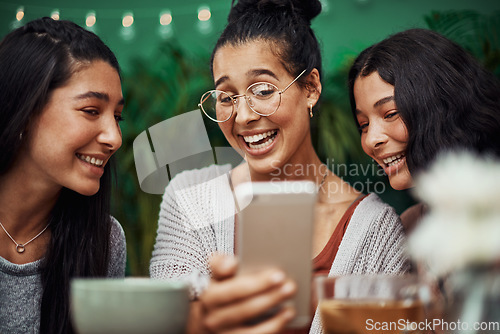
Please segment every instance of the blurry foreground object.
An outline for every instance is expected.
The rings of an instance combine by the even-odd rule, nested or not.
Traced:
[[[402,333],[413,334],[420,334],[419,325],[425,323],[425,305],[427,301],[428,287],[424,284],[414,275],[397,275],[393,276],[378,274],[370,275],[349,275],[332,277],[320,276],[315,279],[316,288],[323,328],[327,334],[368,334],[373,333],[396,334]]]
[[[84,334],[112,333],[129,334],[139,333],[144,334],[168,333],[177,334],[185,333],[189,311],[189,301],[187,285],[177,282],[162,281],[143,278],[127,278],[123,279],[76,279],[71,282],[71,305],[73,325],[77,333]]]
[[[475,155],[471,153],[460,152],[442,155],[425,174],[420,175],[416,182],[416,195],[429,207],[429,213],[415,230],[409,240],[410,252],[417,261],[424,264],[432,274],[445,279],[445,293],[448,299],[442,330],[447,333],[500,333],[500,240],[500,161],[491,157]]]

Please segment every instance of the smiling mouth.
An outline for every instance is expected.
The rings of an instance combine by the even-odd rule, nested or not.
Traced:
[[[97,167],[102,167],[104,162],[103,160],[93,157],[85,155],[79,154],[77,152],[76,156],[81,160]]]
[[[383,161],[387,168],[395,165],[402,161],[404,159],[405,155],[401,153],[390,157],[385,158]]]
[[[272,144],[275,138],[278,131],[279,130],[271,130],[264,133],[259,134],[251,136],[243,136],[243,138],[248,147],[252,149],[260,149],[265,148]]]

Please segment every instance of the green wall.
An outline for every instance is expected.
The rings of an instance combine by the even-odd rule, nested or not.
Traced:
[[[429,14],[433,11],[441,11],[469,9],[485,14],[500,10],[500,1],[496,0],[337,0],[329,2],[330,12],[320,15],[313,25],[323,44],[325,59],[324,64],[327,69],[336,68],[345,60],[345,55],[355,55],[368,46],[392,34],[402,30],[418,27],[427,27],[424,20],[424,16]]]
[[[0,1],[0,36],[5,35],[11,28],[18,7],[23,5],[26,13],[23,22],[42,16],[49,16],[54,8],[58,8],[62,19],[70,19],[83,26],[86,14],[92,9],[97,15],[96,31],[118,56],[122,66],[126,71],[130,66],[130,58],[151,55],[162,38],[159,33],[159,14],[162,10],[169,9],[173,17],[173,35],[183,47],[193,51],[210,51],[218,34],[224,26],[231,0],[194,0],[172,1],[143,0],[99,1],[95,0],[77,1],[48,0],[44,1],[30,0]],[[435,10],[440,11],[463,9],[471,9],[483,13],[489,13],[495,10],[500,10],[500,1],[496,0],[324,0],[325,11],[312,22],[323,47],[324,55],[324,65],[327,70],[336,68],[344,61],[345,56],[357,53],[370,44],[379,40],[392,33],[408,28],[425,26],[423,16]],[[210,33],[202,33],[198,30],[197,9],[203,4],[208,5],[212,13],[211,24],[212,28]],[[122,14],[127,11],[133,11],[135,20],[133,26],[135,35],[132,40],[124,40],[120,35]]]

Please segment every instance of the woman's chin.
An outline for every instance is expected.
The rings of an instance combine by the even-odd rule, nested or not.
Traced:
[[[247,161],[250,171],[255,174],[266,175],[270,176],[270,177],[282,175],[280,166],[281,167],[279,162],[275,160],[271,160],[267,159],[256,161],[252,159],[247,159]]]
[[[100,189],[100,185],[96,185],[98,186],[80,187],[76,189],[71,189],[74,191],[84,196],[92,196],[98,193],[99,189]]]
[[[405,190],[413,187],[413,182],[411,177],[401,177],[400,175],[392,178],[389,178],[389,182],[392,188],[396,190]]]

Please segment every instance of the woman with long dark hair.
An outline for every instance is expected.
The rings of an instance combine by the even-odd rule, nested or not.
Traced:
[[[120,124],[123,102],[118,63],[113,53],[96,35],[71,22],[41,18],[28,23],[8,34],[0,44],[0,179],[0,333],[71,333],[69,293],[70,279],[77,277],[124,277],[125,261],[125,240],[122,228],[110,214],[111,170],[111,157],[122,144]]]
[[[365,153],[374,159],[385,171],[393,188],[399,190],[413,188],[413,176],[427,168],[441,152],[453,150],[468,150],[476,153],[500,156],[500,87],[497,79],[460,46],[437,33],[426,29],[410,29],[396,34],[364,50],[356,59],[349,73],[349,90],[352,112],[361,134],[361,143]],[[402,214],[403,221],[410,227],[421,217],[424,206],[419,203]]]

